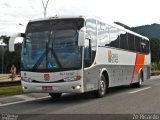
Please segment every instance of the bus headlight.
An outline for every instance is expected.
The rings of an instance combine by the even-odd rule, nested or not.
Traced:
[[[77,90],[79,90],[81,87],[81,85],[79,85],[74,88]]]
[[[80,90],[81,89],[81,85],[76,85],[78,86],[72,86],[72,89],[76,90]]]
[[[66,82],[77,81],[81,79],[81,76],[74,76],[76,77],[72,77],[64,78],[65,83]]]
[[[32,79],[27,77],[22,77],[21,80],[27,82],[32,82]]]

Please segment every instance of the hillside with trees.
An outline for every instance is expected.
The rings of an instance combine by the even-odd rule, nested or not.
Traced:
[[[131,30],[147,37],[150,39],[150,43],[151,55],[152,66],[152,70],[157,70],[159,69],[160,71],[160,24],[157,24],[156,23],[149,25],[145,25],[131,28]]]
[[[149,38],[160,38],[160,24],[157,24],[156,23],[149,25],[145,25],[131,28],[131,30],[136,32]]]

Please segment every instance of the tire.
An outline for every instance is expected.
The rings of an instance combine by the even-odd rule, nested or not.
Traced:
[[[142,85],[143,79],[142,72],[139,77],[138,83],[136,85],[139,89]]]
[[[62,94],[63,93],[49,93],[49,95],[53,98],[60,98]]]
[[[142,86],[143,78],[142,72],[139,76],[138,81],[137,83],[131,84],[131,87],[138,88],[140,88]]]
[[[105,96],[108,85],[106,84],[106,80],[104,76],[105,75],[102,75],[99,81],[98,85],[98,89],[99,90],[95,91],[95,95],[97,98],[101,98]]]

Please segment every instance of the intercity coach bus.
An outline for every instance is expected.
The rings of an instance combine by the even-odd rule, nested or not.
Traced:
[[[82,93],[86,92],[93,91],[97,97],[102,97],[107,93],[107,88],[116,86],[125,85],[131,85],[135,87],[140,87],[143,81],[150,78],[150,46],[149,39],[130,30],[118,25],[114,24],[108,24],[102,21],[98,18],[82,16],[58,16],[47,18],[40,19],[29,21],[26,30],[25,34],[18,34],[10,38],[10,51],[14,50],[13,42],[15,38],[19,36],[24,37],[21,56],[21,79],[24,92],[43,93],[48,93],[52,97],[60,97],[64,93]]]

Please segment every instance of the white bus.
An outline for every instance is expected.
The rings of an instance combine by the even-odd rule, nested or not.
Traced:
[[[150,78],[150,50],[149,39],[143,36],[129,30],[121,26],[112,24],[107,24],[96,18],[92,18],[84,16],[56,16],[53,17],[35,20],[29,22],[27,26],[25,34],[19,34],[15,36],[10,39],[10,49],[14,50],[13,49],[13,42],[15,37],[19,36],[23,36],[24,38],[21,57],[21,70],[22,84],[24,92],[43,93],[48,93],[52,97],[60,97],[64,93],[82,93],[86,92],[93,91],[97,97],[102,97],[107,93],[107,88],[116,86],[125,85],[132,85],[136,87],[140,87],[143,81]]]

